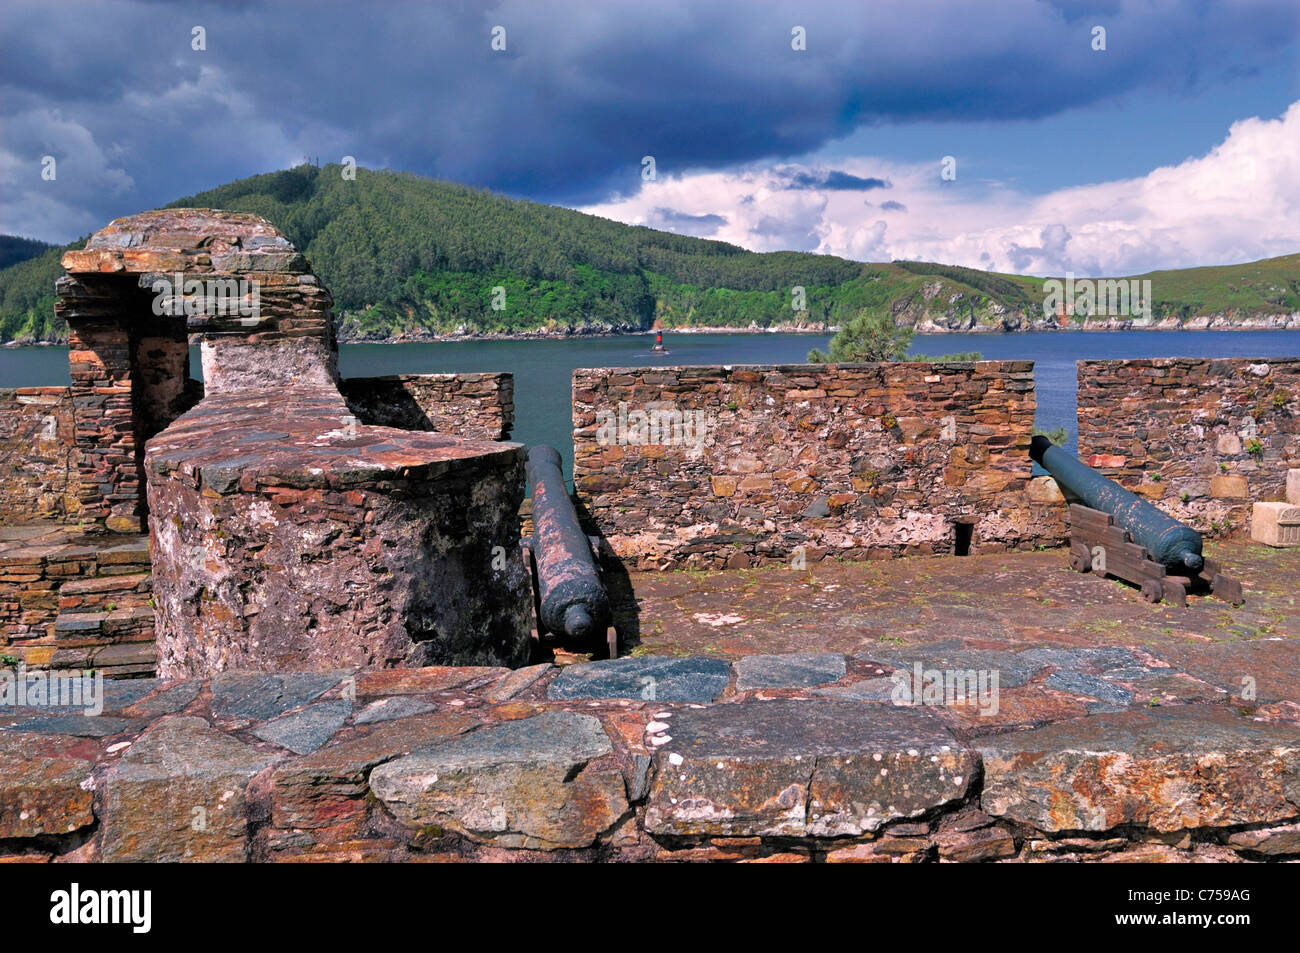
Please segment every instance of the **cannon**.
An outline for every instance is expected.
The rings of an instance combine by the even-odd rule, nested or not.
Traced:
[[[1244,603],[1240,582],[1223,574],[1215,562],[1203,556],[1202,538],[1198,532],[1093,469],[1040,434],[1032,438],[1029,456],[1055,479],[1069,502],[1071,568],[1081,572],[1095,571],[1120,578],[1140,587],[1144,599],[1155,604],[1164,599],[1185,607],[1187,591],[1206,590],[1236,606]]]
[[[610,659],[617,656],[617,631],[612,627],[610,601],[600,573],[598,541],[584,534],[563,478],[560,455],[553,447],[541,445],[530,448],[526,468],[532,491],[534,532],[528,548],[531,557],[539,635],[548,632],[583,642],[591,641],[597,632],[605,631]]]

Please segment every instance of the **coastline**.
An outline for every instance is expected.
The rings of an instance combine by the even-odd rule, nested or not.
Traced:
[[[1197,316],[1183,320],[1169,318],[1153,321],[1113,318],[1063,324],[1045,320],[1018,325],[948,327],[927,320],[912,326],[916,334],[928,336],[988,334],[1077,333],[1127,331],[1300,331],[1300,312],[1243,318],[1220,315]],[[834,335],[839,326],[778,325],[764,328],[751,327],[593,328],[584,326],[554,330],[441,334],[429,332],[370,337],[362,335],[339,334],[339,344],[407,344],[491,341],[564,340],[592,338],[647,336],[659,333],[670,335],[724,334],[741,335],[794,334],[812,336]],[[9,341],[0,342],[0,348],[45,347],[66,347],[66,341]]]

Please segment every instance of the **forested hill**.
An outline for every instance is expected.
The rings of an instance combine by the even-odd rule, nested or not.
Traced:
[[[0,235],[0,269],[7,268],[12,265],[35,257],[53,247],[48,243],[33,239],[8,235]]]
[[[342,339],[398,339],[437,335],[618,330],[704,326],[740,328],[837,324],[859,308],[883,311],[922,330],[1015,330],[1050,324],[1042,315],[1043,280],[926,263],[869,264],[802,252],[754,253],[726,243],[676,235],[404,173],[357,169],[355,181],[344,180],[339,166],[304,166],[237,181],[175,202],[172,206],[220,208],[258,213],[274,223],[303,252],[334,296]],[[1154,316],[1176,322],[1216,313],[1243,322],[1300,309],[1300,254],[1246,265],[1164,272],[1153,282]],[[53,289],[63,248],[55,248],[0,271],[0,341],[58,341],[65,333],[53,317]],[[793,288],[803,287],[806,311],[792,309]]]

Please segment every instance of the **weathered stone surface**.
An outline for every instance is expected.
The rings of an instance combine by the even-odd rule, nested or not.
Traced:
[[[1282,826],[1236,832],[1229,835],[1226,840],[1227,844],[1233,848],[1269,856],[1283,856],[1300,854],[1300,824],[1291,824]]]
[[[431,746],[479,726],[479,720],[465,713],[445,713],[433,715],[421,715],[382,725],[369,733],[322,748],[305,757],[283,762],[275,768],[272,779],[272,820],[275,827],[284,830],[345,829],[348,837],[356,836],[364,813],[369,771],[376,765],[399,758],[417,749]]]
[[[1036,673],[1045,667],[1044,661],[1025,652],[984,649],[952,648],[949,643],[901,648],[873,648],[862,656],[872,662],[886,665],[911,676],[919,663],[921,670],[997,672],[999,688],[1013,688],[1023,685]]]
[[[1300,454],[1300,416],[1293,410],[1300,387],[1300,360],[1279,357],[1262,359],[1180,358],[1077,362],[1079,443],[1082,453],[1125,454],[1108,463],[1106,474],[1127,486],[1150,486],[1153,476],[1160,507],[1200,531],[1214,534],[1246,527],[1253,500],[1280,500],[1284,496],[1287,468]]]
[[[1132,703],[1133,697],[1131,692],[1100,677],[1078,672],[1059,671],[1051,674],[1044,682],[1044,687],[1073,694],[1082,695],[1092,698],[1108,706],[1122,707]]]
[[[641,657],[583,663],[567,666],[548,687],[548,697],[555,700],[631,698],[653,701],[707,703],[715,700],[724,692],[730,677],[730,666],[723,660],[693,657],[687,658]]]
[[[493,702],[501,702],[514,697],[526,691],[542,678],[553,670],[553,666],[549,664],[540,664],[517,669],[502,677],[500,681],[482,694],[486,699]]]
[[[94,752],[65,739],[8,733],[0,736],[0,840],[45,835],[61,835],[93,824],[92,792],[89,783],[94,762]]]
[[[21,721],[9,726],[0,727],[0,729],[19,732],[99,738],[107,737],[127,730],[139,724],[130,720],[101,715],[97,716],[83,714],[43,714]]]
[[[209,726],[202,718],[169,715],[158,722],[124,753],[106,781],[102,849],[104,860],[117,862],[246,861],[249,820],[248,785],[255,775],[275,761],[275,756],[255,749]]]
[[[135,710],[142,714],[162,715],[175,713],[181,711],[197,698],[203,686],[202,680],[194,679],[173,683],[157,693],[144,699],[135,706]]]
[[[758,701],[678,712],[670,728],[671,740],[655,753],[655,770],[646,813],[646,829],[652,833],[684,835],[842,836],[873,831],[891,820],[914,816],[964,797],[978,763],[973,754],[957,742],[932,713],[921,709],[872,706],[825,700],[789,701]]]
[[[494,681],[510,674],[511,670],[503,667],[485,666],[429,666],[413,669],[391,669],[367,670],[357,674],[356,687],[358,696],[378,696],[402,694],[416,694],[455,690]]]
[[[891,838],[832,849],[826,854],[825,862],[830,863],[919,863],[927,860],[932,848],[925,838]]]
[[[951,862],[973,862],[1010,857],[1016,854],[1015,841],[1009,832],[1001,827],[990,826],[968,831],[954,831],[942,832],[935,837],[940,858]]]
[[[1286,821],[1300,815],[1300,728],[1261,723],[1224,709],[1178,707],[1165,710],[1097,714],[1036,729],[982,738],[974,742],[983,760],[985,781],[980,804],[989,814],[1030,824],[1044,831],[1107,831],[1123,825],[1143,826],[1164,832],[1195,828]]]
[[[742,691],[760,688],[805,688],[836,681],[846,674],[846,663],[843,655],[830,653],[798,653],[783,655],[749,655],[735,663],[737,675],[737,690]]]
[[[412,827],[438,826],[499,845],[548,849],[587,846],[612,827],[628,808],[623,776],[612,759],[612,745],[595,717],[565,712],[552,712],[484,729],[385,764],[371,772],[370,789],[400,821]]]
[[[1275,547],[1300,546],[1300,506],[1281,502],[1255,502],[1252,509],[1250,528],[1252,541]]]
[[[1029,544],[1063,535],[1063,507],[1055,499],[1031,498],[1025,490],[1032,474],[1026,453],[1034,420],[1034,381],[1029,362],[987,361],[972,363],[893,362],[866,366],[835,365],[620,368],[577,369],[573,376],[574,484],[602,535],[616,554],[642,568],[737,567],[776,562],[811,566],[833,554],[848,556],[952,553],[956,544],[954,522],[969,520],[975,524],[970,550]],[[669,407],[692,432],[677,439],[611,447],[598,421],[620,409],[636,428],[634,414],[654,415]]]
[[[351,411],[365,424],[412,430],[428,430],[493,440],[509,439],[514,417],[514,381],[511,373],[465,373],[461,374],[426,374],[344,379],[339,385]]]
[[[437,708],[434,704],[414,698],[399,696],[392,696],[379,699],[369,705],[355,717],[354,724],[360,725],[396,719],[430,712]]]
[[[256,729],[253,733],[258,737],[300,754],[307,754],[317,749],[332,737],[344,723],[352,712],[352,703],[347,700],[336,700],[309,705],[301,710],[283,715]]]
[[[1264,703],[1285,700],[1300,702],[1300,641],[1278,639],[1262,639],[1254,641],[1203,643],[1175,643],[1156,647],[1151,651],[1176,668],[1225,691],[1237,702]]]
[[[212,711],[215,717],[257,721],[266,720],[303,705],[331,689],[350,673],[348,669],[330,672],[273,674],[242,671],[220,672],[211,679]]]
[[[816,696],[866,702],[892,702],[896,692],[896,683],[891,677],[876,677],[850,682],[846,684],[817,689],[812,692]]]

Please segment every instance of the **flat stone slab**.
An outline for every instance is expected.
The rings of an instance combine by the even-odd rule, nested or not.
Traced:
[[[1119,708],[1125,707],[1133,701],[1132,692],[1099,676],[1073,671],[1058,671],[1049,675],[1043,684],[1048,688],[1094,699],[1102,705]]]
[[[582,663],[566,667],[548,688],[548,698],[559,701],[583,699],[639,699],[664,702],[709,703],[721,696],[730,679],[730,664],[722,660],[702,658],[641,657]]]
[[[246,861],[249,823],[247,789],[253,777],[276,760],[274,755],[258,750],[212,728],[204,719],[184,716],[166,716],[127,749],[108,776],[105,792],[105,815],[101,849],[104,860],[114,862]]]
[[[989,814],[1026,823],[1045,831],[1106,831],[1124,825],[1137,825],[1164,832],[1195,828],[1283,822],[1300,816],[1300,728],[1257,721],[1228,709],[1184,706],[1150,711],[1139,710],[1092,715],[1035,729],[981,738],[973,742],[984,762],[983,809]]]
[[[505,846],[549,849],[588,846],[623,815],[628,807],[624,777],[614,762],[612,744],[597,719],[589,715],[561,712],[547,713],[478,730],[423,751],[380,765],[370,773],[370,789],[398,820],[411,827],[433,827],[458,831],[473,839]]]
[[[1012,688],[1024,685],[1037,673],[1048,666],[1048,662],[1027,652],[1016,652],[993,649],[950,648],[948,644],[910,646],[901,648],[884,647],[863,653],[861,657],[869,661],[890,667],[896,671],[912,673],[919,664],[922,671],[954,671],[997,672],[1000,688]]]
[[[403,696],[391,696],[378,699],[370,704],[355,717],[354,724],[360,725],[397,719],[430,712],[437,708],[433,703]]]
[[[9,734],[0,736],[0,840],[43,835],[62,835],[90,825],[94,820],[90,779],[94,764],[92,751],[79,751],[74,740]]]
[[[212,709],[214,717],[263,721],[305,704],[337,685],[350,671],[341,670],[329,672],[278,674],[242,671],[223,672],[213,676],[211,681]]]
[[[794,653],[796,654],[746,656],[735,663],[737,675],[737,690],[743,691],[762,688],[789,689],[812,687],[840,680],[846,673],[846,661],[843,655],[836,653]]]
[[[202,680],[196,679],[172,683],[155,694],[148,696],[133,706],[135,711],[148,715],[160,715],[171,714],[181,711],[197,698],[203,686]],[[163,685],[168,684],[159,680]]]
[[[342,726],[352,712],[352,703],[347,700],[336,700],[309,705],[300,711],[289,713],[272,720],[254,731],[257,737],[288,749],[298,754],[306,754],[316,750],[333,736]]]
[[[19,732],[98,738],[107,737],[125,731],[139,723],[130,720],[100,715],[99,716],[82,714],[42,714],[0,729]]]
[[[346,829],[355,834],[364,816],[369,772],[377,765],[400,758],[414,751],[430,747],[479,726],[480,720],[462,711],[409,717],[380,725],[362,737],[353,737],[321,748],[306,756],[277,764],[272,777],[272,817],[274,826],[281,830],[314,831],[322,829]]]
[[[1176,668],[1227,692],[1236,702],[1267,703],[1284,700],[1300,703],[1300,642],[1292,640],[1263,639],[1247,641],[1169,645],[1156,648],[1152,652]]]
[[[893,678],[885,676],[856,680],[844,685],[815,689],[812,694],[823,697],[862,702],[892,702],[898,692],[898,686]]]
[[[975,754],[961,745],[931,712],[918,708],[897,708],[818,699],[754,701],[675,713],[666,732],[670,740],[658,748],[644,825],[651,833],[672,835],[837,837],[874,831],[891,820],[918,815],[965,797],[978,764]]]

